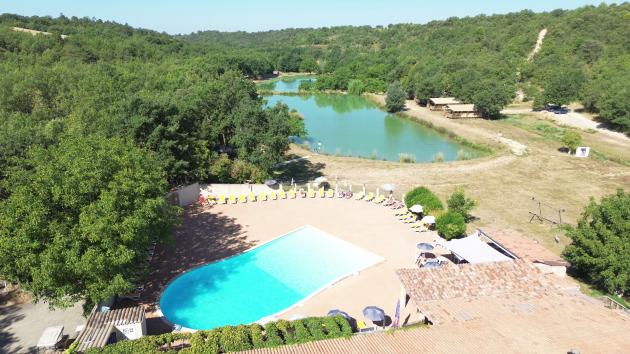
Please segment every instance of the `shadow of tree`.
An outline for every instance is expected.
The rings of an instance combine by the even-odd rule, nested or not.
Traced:
[[[297,183],[302,183],[313,180],[318,177],[322,176],[322,171],[325,166],[325,163],[313,163],[307,159],[302,159],[277,167],[273,174],[275,174],[274,178],[280,181],[289,182],[293,179]],[[290,155],[286,158],[289,160],[299,158],[301,157],[297,155]]]
[[[182,223],[176,230],[174,234],[174,242],[158,247],[149,271],[144,290],[141,294],[141,303],[150,311],[155,310],[160,295],[165,286],[175,277],[193,268],[203,265],[240,253],[254,246],[255,243],[248,241],[240,224],[236,223],[234,219],[215,212],[211,214],[210,209],[197,205],[193,205],[185,209]],[[213,274],[213,279],[206,279],[203,284],[197,284],[196,286],[212,287],[214,283],[227,275],[229,270],[220,268]]]
[[[19,306],[15,305],[11,306],[0,306],[0,353],[19,352],[25,350],[20,346],[13,346],[19,340],[14,336],[16,335],[10,331],[10,325],[14,323],[23,319],[25,315],[17,313]]]

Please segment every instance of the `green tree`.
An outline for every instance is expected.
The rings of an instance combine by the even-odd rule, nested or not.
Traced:
[[[462,237],[466,235],[466,223],[464,217],[460,214],[454,211],[449,210],[445,213],[440,215],[436,218],[436,229],[439,235],[447,240],[449,240]]]
[[[567,129],[562,136],[561,139],[562,144],[569,149],[569,153],[575,152],[576,148],[580,146],[582,141],[581,135],[576,131],[574,130]]]
[[[585,77],[581,70],[577,69],[560,69],[553,72],[545,84],[545,87],[542,96],[543,104],[550,104],[565,105],[577,100],[582,89],[585,79]]]
[[[389,86],[386,97],[386,102],[385,107],[388,112],[392,113],[397,112],[403,110],[405,106],[406,96],[405,92],[403,91],[402,87],[399,82],[394,82]]]
[[[615,194],[602,198],[599,204],[592,199],[585,209],[576,226],[567,228],[567,235],[572,239],[572,243],[564,249],[564,255],[576,272],[602,289],[612,294],[627,295],[630,290],[630,195],[619,189]]]
[[[63,306],[84,299],[92,303],[132,290],[137,280],[135,273],[146,256],[146,248],[152,243],[166,240],[177,220],[179,208],[172,206],[165,201],[165,194],[168,190],[163,167],[155,156],[120,139],[90,138],[69,138],[50,148],[32,148],[24,162],[10,172],[7,183],[10,196],[0,204],[0,277],[17,282],[39,299],[49,302],[52,306]]]
[[[452,211],[457,213],[463,216],[466,221],[470,220],[471,217],[470,213],[472,209],[476,206],[477,202],[470,198],[466,198],[464,188],[457,188],[449,198],[447,199],[448,211]]]
[[[354,79],[349,81],[348,86],[348,93],[354,95],[360,95],[365,91],[365,87],[364,83],[360,80],[356,79]]]

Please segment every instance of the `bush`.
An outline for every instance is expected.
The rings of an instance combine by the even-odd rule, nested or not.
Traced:
[[[447,240],[458,238],[465,236],[466,230],[466,225],[464,217],[458,213],[453,211],[449,211],[441,215],[436,218],[436,228],[439,235]]]
[[[329,317],[325,317],[322,321],[322,325],[324,326],[327,338],[336,338],[341,336],[342,332],[336,318],[328,316]]]
[[[438,152],[434,157],[433,162],[444,162],[445,158],[443,153],[442,152]]]
[[[406,153],[400,153],[399,156],[399,162],[402,163],[414,163],[416,162],[416,158],[415,155]]]
[[[343,336],[349,336],[353,334],[353,330],[350,324],[347,319],[340,315],[338,315],[334,317],[336,321],[339,325],[341,329],[342,335]]]
[[[471,217],[470,212],[476,205],[476,201],[470,198],[466,198],[465,193],[463,188],[457,188],[447,201],[448,211],[456,212],[457,213],[464,217],[465,221],[469,221]]]
[[[261,325],[257,324],[253,324],[249,326],[251,342],[254,349],[262,348],[266,347],[266,343],[264,339],[263,332],[263,328]]]
[[[292,321],[293,327],[295,331],[295,336],[296,340],[298,343],[302,343],[307,342],[312,340],[312,336],[311,335],[307,329],[303,321],[304,320],[295,320],[297,321]]]
[[[444,208],[442,203],[437,196],[433,194],[430,190],[425,187],[417,187],[411,191],[406,194],[404,202],[407,207],[410,207],[416,204],[422,205],[425,213],[429,213],[435,211],[443,210]]]
[[[221,329],[220,343],[222,352],[235,352],[247,350],[252,348],[250,341],[248,327],[241,325],[237,326],[226,326]]]
[[[577,132],[573,130],[566,130],[561,139],[562,144],[569,149],[569,152],[574,152],[581,144],[581,135]]]
[[[388,112],[392,113],[400,111],[405,107],[406,95],[401,86],[399,82],[395,82],[390,85],[387,92],[386,101],[385,107]]]
[[[360,80],[354,79],[349,81],[348,86],[348,93],[354,95],[360,95],[365,91],[365,87],[364,83]]]
[[[220,353],[220,348],[219,344],[221,332],[217,330],[210,331],[200,331],[196,332],[191,336],[190,341],[190,349],[192,353],[207,353],[216,354]]]
[[[317,340],[325,339],[327,337],[326,336],[323,329],[322,319],[321,319],[317,317],[312,317],[304,320],[304,322],[311,335],[312,339]]]
[[[279,327],[280,329],[280,322],[284,322],[288,324],[290,322],[284,321],[279,321],[276,323],[270,322],[265,325],[265,337],[266,335],[265,346],[268,347],[275,347],[284,344],[284,342],[280,334]],[[287,338],[286,334],[284,338]]]

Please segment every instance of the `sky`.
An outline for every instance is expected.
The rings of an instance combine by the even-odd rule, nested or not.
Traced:
[[[541,0],[519,1],[493,0],[480,1],[450,0],[315,0],[308,1],[289,0],[123,0],[0,0],[0,13],[14,13],[22,15],[57,16],[62,13],[67,16],[88,17],[125,23],[132,26],[167,32],[171,34],[188,33],[206,30],[235,31],[262,31],[287,28],[320,27],[340,25],[385,25],[399,23],[423,23],[455,16],[459,17],[483,14],[498,14],[529,9],[537,12],[548,11],[559,8],[571,9],[590,4],[595,5],[602,1],[566,0]]]

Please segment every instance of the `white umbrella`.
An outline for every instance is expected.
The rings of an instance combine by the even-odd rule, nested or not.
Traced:
[[[376,192],[376,196],[378,199],[380,192],[380,188],[377,187]]]
[[[318,177],[314,180],[314,184],[315,183],[319,184],[327,181],[327,179],[325,177],[321,176],[319,177]]]
[[[426,224],[435,224],[435,217],[430,215],[426,215],[428,216],[423,217],[421,221],[422,222]]]
[[[365,196],[366,192],[366,186],[367,185],[363,184],[363,193]]]
[[[395,190],[396,186],[393,184],[385,184],[381,186],[382,189],[391,193]]]
[[[417,205],[413,205],[409,210],[414,213],[422,213],[423,211],[423,207],[421,205],[415,204]]]

